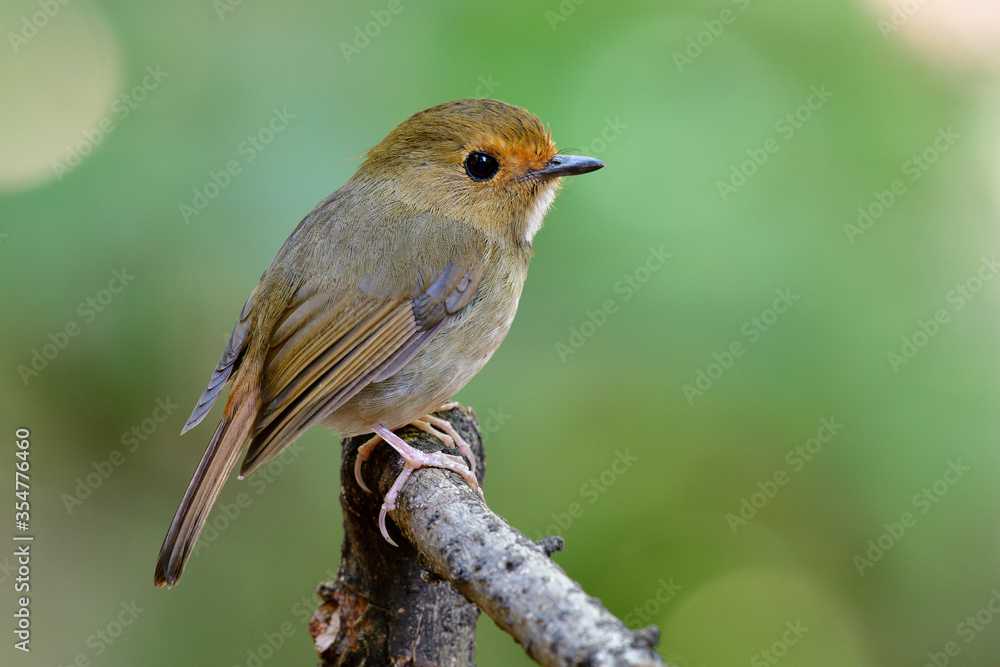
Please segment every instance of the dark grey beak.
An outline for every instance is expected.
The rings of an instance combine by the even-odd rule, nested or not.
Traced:
[[[566,176],[582,174],[597,170],[606,166],[604,163],[594,158],[570,155],[555,155],[546,166],[540,169],[530,172],[530,176],[542,180]]]

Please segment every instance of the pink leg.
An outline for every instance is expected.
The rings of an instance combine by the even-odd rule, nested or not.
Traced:
[[[439,439],[449,448],[458,448],[467,460],[470,469],[474,474],[476,470],[476,460],[467,442],[462,438],[448,421],[429,414],[422,419],[411,422],[415,427],[428,434]]]
[[[370,493],[371,491],[364,481],[361,471],[362,464],[368,459],[377,444],[384,439],[379,435],[375,435],[360,446],[358,450],[354,466],[354,472],[356,480],[361,488],[365,491]],[[431,430],[425,431],[440,438],[449,448],[456,447],[448,435],[439,433],[423,422],[417,421],[411,423],[419,429],[421,424]],[[464,461],[460,456],[444,455],[460,464],[465,465]],[[473,462],[473,472],[474,470],[474,460]]]
[[[370,493],[371,491],[364,482],[361,473],[361,467],[363,462],[367,460],[374,448],[382,439],[379,435],[375,435],[359,447],[355,463],[354,470],[356,480],[361,488],[365,491]]]
[[[396,450],[405,461],[404,468],[386,495],[380,511],[379,526],[383,537],[391,544],[398,546],[389,536],[384,522],[387,512],[395,509],[395,502],[399,492],[410,475],[414,470],[424,467],[436,467],[452,471],[462,476],[474,490],[480,491],[478,482],[467,466],[440,452],[426,453],[414,448],[381,424],[375,424],[371,426],[375,434]],[[373,438],[362,446],[366,447],[372,443]],[[358,470],[356,463],[356,475]]]
[[[443,430],[452,437],[461,453],[466,457],[471,465],[471,471],[476,472],[476,460],[467,442],[459,436],[450,423],[446,420],[440,419],[429,414],[427,417],[431,424]],[[448,401],[434,412],[444,412],[463,407],[460,403],[453,401]],[[435,421],[442,422],[436,425]]]

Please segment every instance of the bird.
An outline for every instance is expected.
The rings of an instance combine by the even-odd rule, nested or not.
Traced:
[[[240,478],[274,458],[312,425],[324,425],[346,437],[373,433],[358,454],[354,473],[364,489],[360,465],[378,442],[388,443],[404,458],[404,469],[384,499],[378,522],[384,537],[394,544],[385,528],[385,517],[410,473],[422,467],[439,467],[458,473],[477,491],[472,453],[447,421],[429,415],[448,402],[488,361],[511,328],[532,254],[532,243],[564,177],[591,172],[606,166],[595,158],[559,153],[542,121],[525,109],[493,99],[464,99],[434,106],[410,116],[368,152],[350,180],[316,206],[293,231],[246,300],[223,354],[181,434],[201,423],[227,383],[230,387],[221,419],[188,486],[162,544],[154,573],[155,586],[176,585],[215,501],[243,452]],[[410,423],[458,447],[468,460],[438,452],[427,454],[410,446],[392,431]]]

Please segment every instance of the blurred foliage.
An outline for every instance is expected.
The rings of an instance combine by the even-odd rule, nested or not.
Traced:
[[[409,114],[445,100],[486,95],[527,107],[548,123],[559,146],[605,159],[608,169],[567,183],[542,232],[516,323],[502,349],[457,399],[474,407],[488,433],[490,506],[531,537],[559,531],[568,542],[557,562],[632,626],[661,625],[663,655],[678,665],[842,665],[924,664],[952,643],[955,664],[992,664],[1000,652],[1000,630],[987,606],[1000,583],[998,280],[993,282],[997,242],[997,79],[991,68],[919,46],[962,49],[961,40],[922,42],[880,25],[876,7],[859,2],[462,2],[276,3],[229,0],[166,3],[11,1],[0,8],[0,251],[3,429],[8,443],[17,426],[31,429],[34,633],[31,656],[0,648],[3,664],[173,665],[313,665],[307,626],[315,586],[337,566],[340,538],[336,435],[316,428],[302,438],[303,454],[226,487],[211,520],[215,527],[174,591],[152,589],[152,567],[164,532],[213,427],[177,435],[219,356],[244,299],[298,220],[353,173],[359,157]],[[485,617],[480,624],[480,665],[529,664],[519,648]],[[0,492],[12,498],[13,448],[6,447]],[[36,352],[51,356],[37,375],[21,376]],[[2,570],[4,610],[13,611],[11,573]]]

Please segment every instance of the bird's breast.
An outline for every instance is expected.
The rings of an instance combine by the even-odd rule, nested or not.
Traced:
[[[378,422],[391,429],[404,425],[436,409],[449,400],[483,367],[500,345],[512,325],[527,270],[527,258],[515,252],[497,252],[495,248],[486,268],[482,282],[473,300],[463,309],[446,317],[440,329],[424,349],[394,375],[381,382],[369,385],[327,419],[326,423],[347,435],[369,432],[371,423]]]

